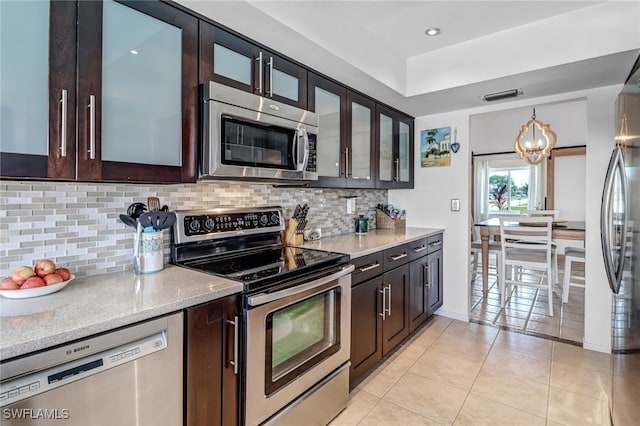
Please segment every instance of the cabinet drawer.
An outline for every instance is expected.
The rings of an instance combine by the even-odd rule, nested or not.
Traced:
[[[428,252],[427,248],[428,246],[428,238],[425,238],[409,243],[409,261],[412,261],[416,259],[426,255]]]
[[[352,259],[355,269],[352,274],[352,286],[381,274],[383,271],[383,251],[354,259]]]
[[[409,260],[409,244],[404,244],[388,249],[384,250],[384,271],[387,271],[407,263]]]
[[[435,235],[428,238],[428,253],[431,253],[438,250],[441,250],[443,245],[443,234],[437,234],[439,235]]]

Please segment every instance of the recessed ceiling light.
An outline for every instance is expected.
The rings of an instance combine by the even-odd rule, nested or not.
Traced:
[[[138,51],[136,50],[130,50],[130,53],[134,55],[137,55],[138,53]]]
[[[436,27],[431,27],[433,28],[429,28],[425,31],[425,35],[430,36],[438,36],[436,35],[440,34],[440,29]]]

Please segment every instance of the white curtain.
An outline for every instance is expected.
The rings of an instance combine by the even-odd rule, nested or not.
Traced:
[[[474,216],[475,222],[480,222],[489,218],[488,214],[489,210],[489,159],[475,158],[474,194]]]
[[[530,166],[528,194],[528,210],[534,210],[545,209],[546,181],[546,160],[539,164]]]

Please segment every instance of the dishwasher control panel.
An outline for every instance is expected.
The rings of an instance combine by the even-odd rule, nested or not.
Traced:
[[[168,343],[167,338],[167,331],[165,330],[127,344],[123,345],[92,355],[50,368],[7,380],[0,384],[0,407],[20,401],[48,391],[60,386],[76,381],[135,360],[166,348]]]

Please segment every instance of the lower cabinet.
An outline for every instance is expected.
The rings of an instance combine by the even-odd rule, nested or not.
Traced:
[[[428,269],[429,273],[428,280],[428,316],[431,316],[436,310],[442,306],[443,302],[443,253],[442,249],[440,249],[427,255]]]
[[[411,333],[428,319],[429,313],[428,269],[428,258],[425,251],[424,256],[411,262],[409,266],[410,286],[409,328]]]
[[[383,336],[382,343],[382,355],[386,354],[405,338],[409,335],[409,268],[406,264],[383,274],[383,287],[382,291],[383,301],[382,308],[383,312],[382,317],[382,332]]]
[[[355,269],[352,275],[351,361],[350,384],[362,377],[385,355],[394,348],[429,318],[443,304],[443,279],[442,234],[437,235],[359,258],[353,259]]]
[[[362,283],[352,288],[351,329],[351,349],[350,358],[351,362],[350,375],[350,382],[357,380],[382,358],[382,353],[382,306],[382,295],[383,281],[381,275]]]
[[[237,425],[239,417],[238,375],[235,366],[234,349],[239,342],[235,341],[236,331],[235,327],[239,327],[239,296],[236,295],[185,309],[186,322],[185,343],[185,426],[210,425]]]

